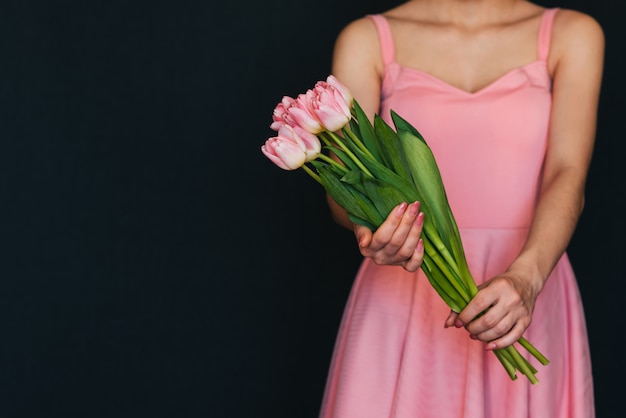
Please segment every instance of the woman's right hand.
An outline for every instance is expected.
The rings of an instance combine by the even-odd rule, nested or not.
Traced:
[[[419,211],[420,203],[416,202],[409,204],[403,202],[394,208],[383,223],[379,227],[374,233],[369,228],[359,225],[355,225],[354,229],[361,253],[365,257],[371,258],[377,265],[398,265],[410,272],[416,272],[422,264],[424,250],[423,243],[420,238],[424,220],[424,213]]]

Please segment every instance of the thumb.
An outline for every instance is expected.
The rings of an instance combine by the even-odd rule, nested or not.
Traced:
[[[459,314],[457,312],[451,311],[450,312],[450,313],[444,324],[444,328],[453,327],[451,326],[456,326],[456,324],[458,317]]]
[[[368,228],[361,225],[355,225],[354,230],[357,241],[360,247],[365,248],[369,246],[371,242],[372,238],[372,231]]]

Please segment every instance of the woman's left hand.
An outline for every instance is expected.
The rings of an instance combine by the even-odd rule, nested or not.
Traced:
[[[486,342],[489,350],[507,347],[517,341],[523,334],[531,323],[534,306],[539,291],[534,289],[531,282],[511,272],[507,272],[491,279],[480,286],[479,291],[463,310],[459,313],[452,312],[445,322],[445,326],[465,327],[470,334],[470,338]]]

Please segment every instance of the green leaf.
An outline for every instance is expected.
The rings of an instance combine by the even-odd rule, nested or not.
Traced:
[[[428,204],[430,211],[429,215],[440,232],[442,239],[450,246],[460,241],[454,219],[450,214],[449,204],[439,170],[433,154],[430,148],[419,132],[398,115],[392,111],[392,117],[405,153],[413,182],[419,193]]]
[[[425,221],[422,237],[424,245],[424,254],[428,256],[441,272],[446,279],[444,283],[440,283],[441,286],[447,285],[451,285],[462,300],[466,303],[470,301],[472,295],[464,280],[460,276],[456,261],[445,256],[450,252],[444,247],[442,248],[433,241],[433,235],[439,241],[441,240],[427,228],[428,226]]]
[[[449,283],[433,261],[425,254],[423,261],[422,269],[434,289],[449,307],[456,312],[460,312],[466,304],[463,304],[459,295]]]
[[[327,170],[328,170],[333,173],[336,178],[341,178],[344,174],[345,176],[345,171],[342,171],[340,168],[326,162],[319,160],[313,160],[309,162],[314,166],[318,173],[320,173],[322,169]]]
[[[363,194],[359,192],[347,183],[342,182],[334,172],[327,165],[321,164],[317,168],[324,187],[329,195],[334,199],[337,204],[343,208],[350,214],[352,214],[358,218],[365,220],[371,224],[378,225],[382,222],[383,216],[377,210],[374,204]]]
[[[464,281],[472,297],[478,292],[478,288],[469,270],[460,234],[456,222],[452,213],[451,209],[448,209],[448,215],[450,219],[450,223],[453,230],[453,235],[451,245],[454,257],[458,265],[460,276]]]
[[[423,142],[426,143],[425,139],[417,129],[412,125],[396,113],[395,111],[391,110],[390,112],[392,119],[394,125],[398,133],[408,133],[416,137]]]
[[[359,212],[360,206],[356,203],[353,195],[349,190],[349,185],[342,183],[339,179],[337,175],[331,168],[324,164],[317,164],[316,166],[324,187],[326,191],[339,205],[345,209],[352,208],[351,211],[358,214],[356,215],[364,218],[367,216],[365,212]]]
[[[355,117],[358,123],[358,131],[354,131],[355,133],[360,132],[359,136],[365,146],[371,153],[377,161],[381,162],[379,143],[378,143],[374,129],[368,117],[364,112],[356,100],[354,100],[354,108]]]
[[[367,221],[357,217],[349,213],[348,218],[353,222],[359,225],[365,226],[366,227],[373,231],[377,230],[377,226],[372,224],[371,223]]]
[[[349,214],[352,213],[361,218],[376,226],[376,228],[383,222],[386,214],[380,213],[377,209],[376,205],[368,198],[366,194],[360,192],[353,187],[348,187],[347,190],[352,194],[355,204],[354,206],[345,208]],[[359,213],[364,213],[366,216],[359,216]],[[358,211],[353,209],[358,208]]]
[[[406,178],[410,178],[410,173],[407,161],[407,157],[404,152],[404,150],[396,132],[379,116],[375,114],[374,121],[374,127],[380,149],[381,162],[386,166],[390,168],[401,177]]]
[[[361,133],[360,132],[360,128],[358,123],[356,119],[355,118],[351,118],[349,124],[350,130],[352,130],[358,137],[362,137]]]
[[[341,181],[349,184],[354,186],[355,185],[362,185],[363,179],[363,173],[359,170],[351,170],[347,173],[342,177],[341,176]]]
[[[413,183],[428,204],[428,211],[424,211],[438,233],[438,240],[435,244],[444,246],[445,250],[438,248],[439,253],[450,263],[454,262],[456,275],[471,297],[477,293],[477,287],[469,271],[457,224],[449,205],[442,179],[434,156],[424,137],[410,124],[396,113],[391,111],[392,119],[405,152],[410,170]]]
[[[361,193],[367,194],[365,189],[363,185],[363,178],[365,177],[362,171],[354,169],[356,170],[351,170],[339,179],[343,182],[349,184]]]
[[[403,194],[404,198],[402,201],[411,202],[419,200],[419,195],[409,179],[403,178],[399,176],[387,167],[377,161],[367,157],[362,151],[356,149],[355,153],[366,167],[371,171],[373,176],[380,181],[386,183],[391,186],[395,187]]]
[[[373,178],[364,176],[362,180],[366,195],[367,195],[377,208],[378,212],[385,215],[385,218],[392,210],[396,206],[407,198],[397,189]]]
[[[344,165],[350,169],[352,169],[357,170],[358,168],[354,161],[342,150],[339,148],[332,146],[328,146],[324,148],[330,151],[337,156]]]

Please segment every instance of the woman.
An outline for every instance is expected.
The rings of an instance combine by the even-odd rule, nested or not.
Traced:
[[[380,15],[365,17],[349,24],[337,38],[332,73],[349,88],[368,114],[378,113],[389,122],[391,108],[421,131],[437,158],[451,206],[460,229],[469,265],[480,291],[461,313],[450,312],[419,269],[424,249],[419,238],[424,217],[417,202],[400,203],[376,232],[350,223],[344,211],[328,198],[336,222],[354,230],[364,259],[347,304],[331,366],[321,416],[338,418],[399,417],[589,418],[594,416],[592,376],[584,315],[575,277],[565,253],[582,209],[585,183],[594,143],[597,106],[601,80],[604,43],[602,30],[593,18],[573,10],[547,9],[523,0],[412,0]],[[524,376],[512,382],[491,350],[511,345],[523,335],[552,361],[547,367],[537,365],[539,384],[531,385]]]

